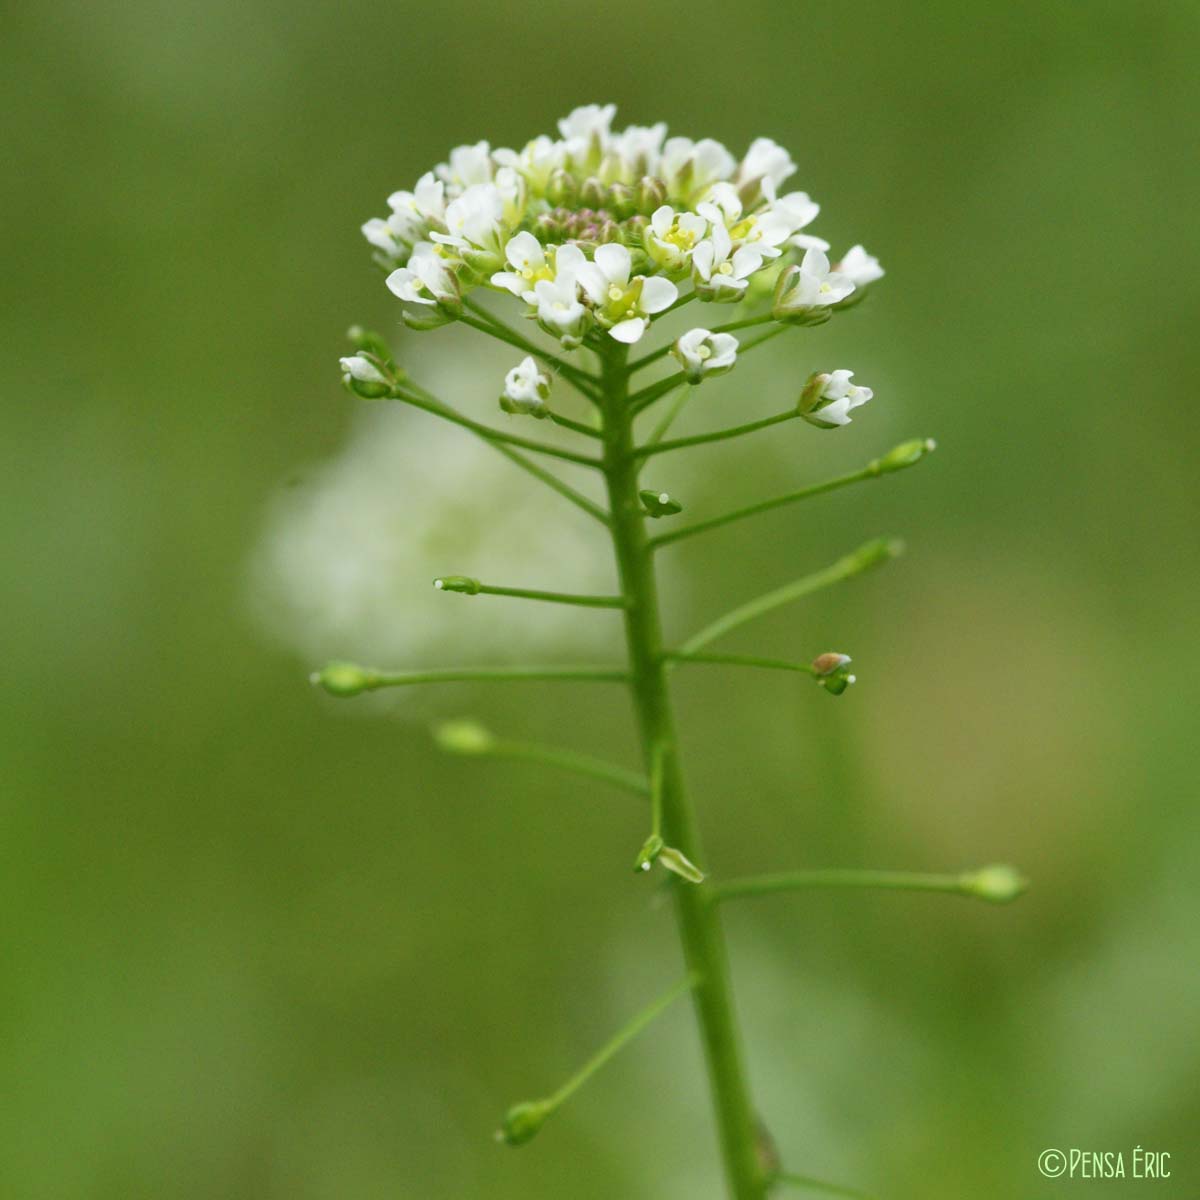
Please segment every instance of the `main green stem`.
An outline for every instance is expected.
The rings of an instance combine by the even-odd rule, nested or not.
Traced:
[[[694,811],[685,790],[679,759],[672,703],[667,682],[655,571],[638,496],[638,461],[634,453],[625,348],[614,343],[602,353],[601,400],[604,441],[603,465],[610,505],[610,527],[623,595],[626,599],[625,620],[631,690],[648,774],[661,754],[663,838],[694,862],[704,864]],[[692,997],[702,1039],[728,1187],[733,1200],[764,1200],[768,1184],[757,1153],[757,1121],[750,1097],[735,1018],[728,961],[718,906],[712,903],[709,885],[679,882],[673,885],[678,926],[687,965],[698,979]]]

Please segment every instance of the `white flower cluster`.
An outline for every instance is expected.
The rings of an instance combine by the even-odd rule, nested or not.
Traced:
[[[777,280],[773,313],[780,320],[817,321],[884,272],[859,245],[831,266],[828,243],[804,232],[821,210],[806,192],[780,190],[796,168],[788,152],[768,138],[757,138],[740,161],[716,140],[668,136],[665,124],[612,131],[615,105],[582,106],[558,123],[559,137],[538,136],[521,150],[492,149],[487,142],[457,148],[411,190],[389,196],[390,216],[367,221],[362,231],[389,272],[387,286],[404,302],[406,323],[421,329],[452,320],[462,312],[462,297],[474,287],[487,287],[512,294],[526,306],[526,314],[569,349],[606,336],[624,343],[638,342],[655,316],[671,308],[680,294],[677,285],[689,279],[700,300],[734,302],[744,299],[755,276],[768,272],[766,286]]]

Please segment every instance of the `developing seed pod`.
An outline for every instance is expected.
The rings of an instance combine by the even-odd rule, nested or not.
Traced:
[[[433,585],[438,591],[455,592],[471,595],[479,594],[481,586],[479,581],[469,577],[459,576],[438,577],[433,581]]]
[[[1016,899],[1026,891],[1029,885],[1028,881],[1013,867],[1005,864],[994,864],[982,868],[963,877],[963,885],[965,890],[980,899],[992,904],[1006,904]]]
[[[675,500],[666,492],[660,492],[650,489],[639,491],[639,497],[646,515],[655,519],[677,514],[683,510],[682,504]]]
[[[553,1109],[547,1101],[535,1101],[517,1104],[510,1108],[506,1114],[502,1126],[496,1133],[496,1140],[513,1147],[526,1144],[538,1133]]]
[[[377,677],[375,672],[369,671],[356,664],[345,662],[331,662],[319,671],[309,676],[312,683],[321,687],[329,694],[342,698],[357,696],[377,685]]]

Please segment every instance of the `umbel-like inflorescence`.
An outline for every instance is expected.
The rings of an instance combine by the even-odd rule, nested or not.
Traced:
[[[641,340],[654,316],[672,307],[688,282],[699,300],[734,302],[775,289],[776,319],[818,324],[884,273],[876,260],[856,245],[831,267],[827,242],[805,231],[821,210],[806,192],[783,190],[796,168],[788,152],[769,138],[756,138],[740,161],[717,140],[668,137],[665,123],[611,130],[615,105],[582,106],[558,123],[559,137],[538,136],[519,151],[490,147],[486,141],[452,150],[449,160],[423,175],[412,189],[389,196],[390,216],[367,221],[362,230],[388,274],[387,285],[403,302],[406,323],[426,329],[461,315],[463,297],[478,287],[511,293],[531,319],[568,349],[603,336],[628,344]]]
[[[709,870],[680,763],[669,680],[678,667],[765,669],[805,675],[829,696],[841,696],[856,680],[849,654],[811,646],[802,658],[712,652],[711,644],[767,613],[875,568],[899,554],[899,541],[877,537],[835,562],[746,601],[675,644],[666,637],[657,597],[655,555],[681,540],[911,467],[935,448],[930,438],[910,439],[849,473],[676,527],[684,503],[642,475],[660,455],[746,435],[798,419],[819,430],[843,429],[874,393],[845,368],[812,371],[783,412],[741,424],[669,440],[665,434],[696,385],[728,373],[756,346],[789,329],[816,325],[858,303],[884,270],[857,244],[831,264],[826,243],[807,231],[820,210],[806,192],[784,190],[796,167],[788,153],[768,137],[755,140],[740,160],[713,139],[667,138],[665,124],[612,131],[613,105],[580,107],[558,123],[559,137],[538,137],[518,151],[466,145],[389,202],[392,213],[362,227],[412,330],[457,322],[506,344],[523,355],[497,384],[499,406],[508,415],[536,418],[572,431],[571,445],[538,440],[473,420],[408,377],[382,337],[352,329],[357,352],[340,363],[346,388],[367,399],[394,399],[467,429],[599,523],[607,533],[620,585],[613,595],[588,595],[445,574],[433,581],[440,593],[619,610],[624,629],[624,663],[386,671],[340,661],[313,676],[332,695],[347,697],[383,688],[463,681],[623,683],[628,689],[639,732],[641,771],[568,750],[508,740],[467,719],[446,724],[436,734],[442,750],[467,757],[532,760],[628,791],[647,803],[650,828],[632,862],[638,876],[658,870],[673,890],[686,975],[631,1021],[558,1090],[509,1109],[498,1136],[509,1145],[524,1145],[587,1079],[676,999],[691,994],[707,1063],[726,1182],[735,1200],[761,1200],[775,1187],[816,1182],[782,1169],[751,1096],[734,1016],[720,905],[743,897],[826,886],[943,892],[999,904],[1016,899],[1026,884],[1011,866],[943,874],[813,868],[727,881]],[[663,316],[693,302],[737,304],[742,315],[722,324],[708,321],[633,359],[630,351]],[[603,480],[606,504],[600,504],[530,457],[531,453],[590,469]],[[561,378],[588,404],[588,421],[571,420],[549,404],[554,379]],[[497,315],[507,304],[557,343],[552,350]],[[640,371],[666,365],[671,356],[678,369],[636,387]],[[743,343],[734,332],[767,327]]]

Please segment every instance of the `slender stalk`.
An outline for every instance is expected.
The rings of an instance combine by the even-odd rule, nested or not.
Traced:
[[[668,663],[700,663],[752,667],[787,671],[815,675],[817,670],[810,664],[767,657],[731,654],[666,652],[663,657]]]
[[[793,409],[751,422],[721,430],[641,447],[635,452],[638,457],[644,458],[675,450],[728,439],[745,435],[798,417],[799,413]]]
[[[335,663],[312,675],[312,681],[336,695],[351,695],[392,687],[453,682],[575,681],[627,682],[630,676],[626,670],[602,666],[441,668],[419,671],[389,672],[343,663]]]
[[[655,445],[661,442],[672,425],[688,402],[694,390],[692,387],[688,387],[676,397],[646,440],[646,445]]]
[[[470,586],[455,586],[454,577],[448,580],[440,579],[434,581],[435,589],[472,595],[480,594],[519,598],[585,607],[622,608],[626,606],[626,599],[622,596],[589,595],[483,584],[475,580],[466,581]]]
[[[879,473],[872,464],[860,470],[825,481],[767,500],[754,503],[711,518],[684,526],[652,539],[652,547],[656,548],[744,519],[818,495],[826,493],[871,478],[877,477]]]
[[[978,896],[974,876],[970,874],[932,874],[869,870],[821,869],[771,874],[735,879],[714,885],[712,895],[716,902],[812,888],[855,888],[949,893],[969,897]]]
[[[546,1100],[552,1112],[566,1101],[617,1053],[646,1028],[677,1000],[697,986],[699,981],[694,972],[636,1015],[603,1046],[583,1067]]]
[[[828,567],[754,599],[722,616],[688,640],[680,649],[680,654],[689,655],[734,629],[775,609],[833,584],[852,577],[886,561],[901,552],[902,544],[894,540],[880,538],[868,543]]]
[[[551,411],[548,414],[549,419],[555,424],[594,439],[600,439],[602,435],[598,430],[581,422],[576,421]]]
[[[464,304],[475,316],[462,315],[458,319],[468,326],[515,347],[553,367],[591,400],[596,400],[596,381],[590,373],[535,345],[476,301],[465,297]]]
[[[680,371],[666,377],[633,394],[629,398],[628,405],[635,415],[687,382],[684,373]]]
[[[605,349],[602,362],[602,410],[605,438],[604,468],[611,509],[611,534],[623,592],[628,601],[625,616],[630,685],[647,771],[658,773],[663,837],[694,862],[704,862],[692,806],[685,790],[678,755],[673,709],[661,654],[662,633],[655,574],[638,497],[638,474],[632,439],[632,417],[628,408],[627,350],[615,345]],[[693,998],[704,1051],[727,1183],[734,1200],[763,1200],[768,1185],[756,1154],[757,1122],[750,1098],[735,1017],[724,936],[715,905],[709,903],[709,885],[684,883],[674,885],[676,914],[685,960],[697,977]]]
[[[550,472],[526,458],[517,451],[506,445],[491,441],[491,445],[511,461],[545,484],[564,498],[606,526],[609,520],[608,515],[603,508],[593,502]]]
[[[441,417],[468,430],[489,441],[502,443],[554,457],[581,465],[595,467],[600,465],[597,458],[517,435],[512,435],[475,421],[439,402],[435,404],[410,391],[406,393],[401,385],[392,393],[393,397],[414,407]]]
[[[484,750],[475,752],[479,756],[531,762],[554,767],[574,774],[599,780],[620,789],[646,797],[650,790],[647,779],[640,774],[591,756],[560,748],[538,744],[493,739]]]
[[[575,505],[604,524],[608,523],[607,513],[599,506],[551,473],[507,445],[472,429],[483,440],[514,463]],[[407,380],[404,385],[407,390],[425,401],[425,411],[453,420],[456,414],[436,396],[411,380]]]

